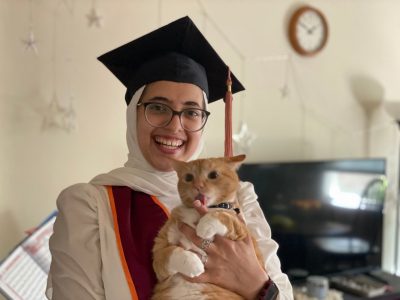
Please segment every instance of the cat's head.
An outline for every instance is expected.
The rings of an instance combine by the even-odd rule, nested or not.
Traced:
[[[172,160],[171,164],[178,176],[178,190],[183,204],[189,207],[193,207],[193,202],[197,199],[201,200],[206,206],[218,204],[222,202],[231,202],[235,199],[235,195],[239,187],[239,179],[236,171],[245,158],[245,154],[232,157],[228,157],[199,159],[187,162]]]

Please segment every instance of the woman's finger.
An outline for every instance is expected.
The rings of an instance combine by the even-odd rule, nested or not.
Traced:
[[[197,236],[195,229],[194,229],[190,226],[184,223],[180,222],[178,228],[179,226],[179,229],[186,237],[187,238],[194,243],[194,244],[199,245],[201,244],[202,240],[201,238]]]
[[[193,228],[188,225],[184,223],[180,223],[179,225],[179,229],[186,237],[188,239],[198,247],[204,251],[208,253],[215,251],[212,246],[213,246],[213,244],[212,240],[203,239],[197,236],[196,232]]]

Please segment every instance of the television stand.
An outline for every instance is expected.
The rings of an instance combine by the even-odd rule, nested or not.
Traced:
[[[336,275],[329,277],[331,287],[343,292],[343,300],[349,300],[371,299],[376,300],[396,300],[400,299],[400,277],[394,275],[381,270],[374,270],[356,274]]]
[[[394,275],[379,269],[375,269],[373,270],[358,270],[348,271],[341,273],[337,273],[329,275],[324,275],[330,280],[330,289],[334,289],[343,293],[343,300],[360,300],[364,299],[379,300],[400,300],[400,277]],[[362,277],[364,276],[376,283],[376,288],[375,290],[371,288],[368,294],[368,290],[360,291],[355,291],[350,288],[345,286],[335,285],[333,282],[335,278],[344,277],[348,279],[349,281],[358,277]],[[295,291],[306,294],[306,278],[299,280],[293,280],[292,283]],[[385,287],[383,292],[379,293],[379,287]]]

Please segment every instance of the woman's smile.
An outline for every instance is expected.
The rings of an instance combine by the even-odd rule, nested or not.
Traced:
[[[137,111],[137,133],[139,146],[144,157],[156,170],[163,171],[171,171],[170,158],[185,161],[189,160],[195,152],[199,146],[202,134],[201,130],[194,132],[183,129],[181,123],[179,115],[174,115],[168,124],[163,127],[154,127],[145,119],[144,105],[140,105]],[[167,81],[157,81],[147,85],[140,100],[144,104],[151,102],[151,101],[165,105],[176,111],[181,111],[184,109],[193,107],[197,109],[203,108],[204,104],[203,93],[199,87],[193,84]]]
[[[175,138],[171,138],[159,136],[155,136],[154,141],[161,146],[171,149],[176,149],[181,147],[184,145],[184,141],[180,139]]]
[[[160,136],[156,135],[153,139],[158,149],[162,152],[166,154],[175,154],[180,151],[181,151],[185,144],[185,141],[181,139],[168,137],[164,136]]]

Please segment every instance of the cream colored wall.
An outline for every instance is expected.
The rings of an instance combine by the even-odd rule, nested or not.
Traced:
[[[38,55],[24,51],[21,41],[29,31],[29,1],[0,0],[0,123],[1,152],[0,227],[0,257],[4,256],[24,235],[24,230],[36,225],[55,208],[55,199],[61,190],[72,183],[88,181],[95,175],[121,165],[126,159],[124,88],[96,59],[97,56],[180,16],[189,14],[247,88],[246,92],[235,96],[234,127],[236,131],[242,119],[257,136],[248,157],[248,161],[271,161],[386,156],[394,163],[397,155],[393,138],[397,136],[397,131],[384,111],[372,120],[365,114],[365,101],[353,89],[365,77],[370,77],[379,82],[384,92],[382,99],[400,99],[400,87],[397,83],[400,74],[400,20],[398,16],[400,2],[395,0],[300,1],[278,0],[212,0],[195,1],[191,0],[145,1],[135,0],[95,1],[97,9],[104,19],[103,28],[88,27],[86,18],[93,1],[59,0],[33,0],[33,22],[39,50]],[[318,56],[302,59],[289,48],[286,34],[287,19],[294,8],[305,3],[316,6],[326,14],[331,29],[327,46]],[[41,130],[43,110],[55,91],[62,105],[68,103],[69,95],[73,94],[79,129],[70,133],[60,130]],[[212,117],[208,124],[205,156],[223,155],[223,105],[218,103],[211,105]],[[288,97],[282,98],[279,91],[285,81],[285,73],[289,89]],[[386,220],[387,232],[393,232],[394,221],[392,213]],[[392,257],[392,247],[388,242],[392,235],[385,237],[385,248]],[[394,261],[386,256],[385,265],[388,270]],[[396,178],[395,167],[390,167],[392,178]],[[379,140],[380,147],[373,146],[372,140]],[[66,4],[71,4],[72,12],[67,11]],[[396,201],[393,193],[391,203]],[[379,128],[379,133],[370,129]],[[281,57],[289,57],[288,62]]]

